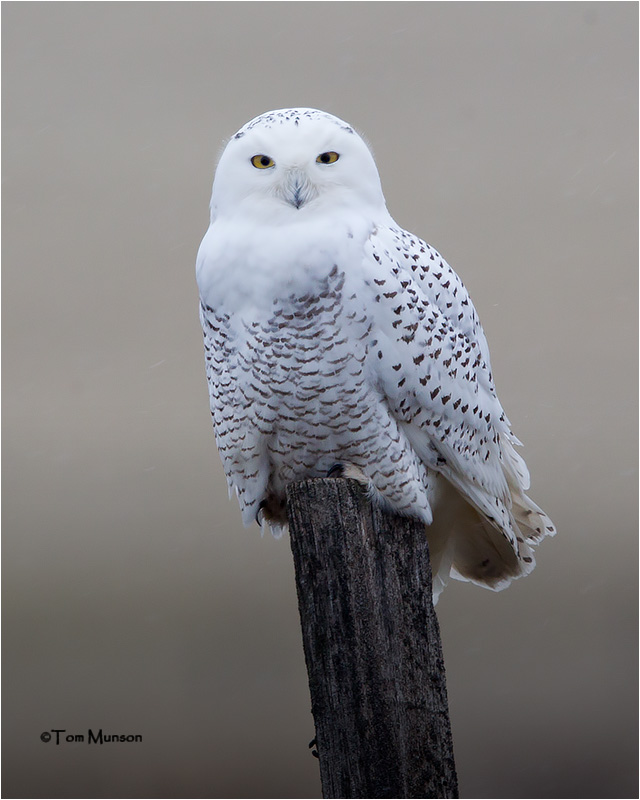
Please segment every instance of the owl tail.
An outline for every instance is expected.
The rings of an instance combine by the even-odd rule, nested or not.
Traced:
[[[504,589],[514,580],[530,573],[535,567],[533,548],[544,536],[555,534],[555,528],[544,512],[524,494],[520,484],[512,487],[511,528],[510,533],[516,544],[516,550],[503,530],[463,497],[459,491],[444,478],[440,476],[440,485],[432,523],[427,529],[432,568],[434,603],[450,577],[469,582],[497,591]]]
[[[501,445],[504,470],[512,501],[511,512],[517,527],[526,540],[532,544],[536,545],[547,536],[553,536],[557,533],[555,527],[550,519],[539,506],[532,501],[525,493],[529,488],[530,483],[529,474],[524,461],[514,448],[513,444],[520,444],[512,435],[501,439]]]
[[[512,580],[532,570],[534,563],[529,546],[525,543],[520,559],[503,533],[493,525],[444,478],[440,476],[440,489],[434,511],[433,523],[426,528],[431,560],[434,603],[450,578],[466,581],[497,591],[506,588]],[[530,563],[521,561],[523,556],[531,559]]]

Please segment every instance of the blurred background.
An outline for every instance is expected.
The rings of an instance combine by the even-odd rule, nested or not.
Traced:
[[[560,533],[539,548],[537,571],[499,595],[453,581],[438,604],[462,797],[637,797],[637,344],[638,7],[636,3],[29,3],[3,2],[3,273],[4,797],[319,798],[319,765],[306,748],[313,731],[289,544],[242,528],[236,503],[229,501],[210,423],[194,270],[195,253],[208,224],[208,205],[215,160],[226,138],[257,113],[288,106],[316,106],[344,118],[364,134],[376,155],[390,211],[400,224],[435,245],[464,279],[487,331],[497,387],[532,474],[532,497],[551,515]],[[40,740],[52,728],[85,735],[88,730],[143,735],[142,743],[95,745]]]

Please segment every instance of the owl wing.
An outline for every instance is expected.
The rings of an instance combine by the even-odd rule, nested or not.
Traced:
[[[522,458],[515,451],[516,439],[498,399],[492,377],[487,342],[474,307],[461,280],[438,253],[426,243],[399,228],[379,226],[369,238],[365,247],[366,281],[374,294],[376,328],[369,356],[369,366],[414,449],[427,466],[442,474],[489,524],[501,532],[529,572],[534,563],[527,542],[533,544],[555,531],[549,518],[524,494],[529,485],[529,474]]]

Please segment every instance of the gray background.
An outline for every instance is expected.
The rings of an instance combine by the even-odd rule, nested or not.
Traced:
[[[363,3],[3,3],[4,635],[4,797],[319,797],[318,763],[306,751],[313,732],[288,542],[243,530],[235,502],[229,502],[209,420],[194,270],[195,253],[208,224],[208,203],[215,158],[226,136],[263,110],[295,105],[319,107],[346,119],[364,133],[375,151],[390,211],[401,224],[436,246],[465,280],[488,333],[497,385],[533,476],[532,494],[556,522],[560,535],[542,544],[535,573],[499,595],[453,582],[439,604],[461,793],[467,797],[636,797],[636,540],[637,16],[637,3]],[[142,733],[142,744],[43,744],[41,731]]]

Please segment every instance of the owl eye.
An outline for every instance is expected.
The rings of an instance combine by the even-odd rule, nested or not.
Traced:
[[[321,154],[317,158],[315,162],[325,164],[331,164],[336,162],[340,157],[338,153],[333,151],[329,151]]]
[[[258,154],[251,158],[251,162],[253,166],[259,169],[267,169],[276,165],[272,158],[266,155],[262,154]]]

